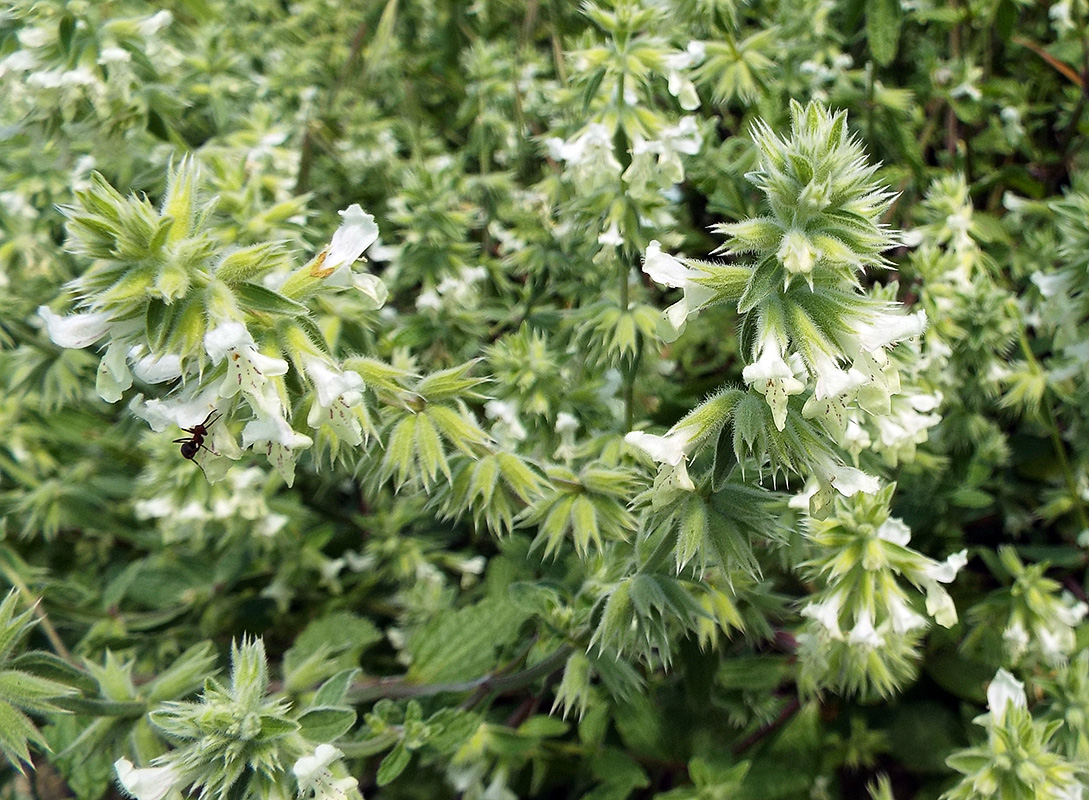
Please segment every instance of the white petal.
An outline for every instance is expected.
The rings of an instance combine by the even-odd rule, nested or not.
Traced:
[[[676,288],[683,287],[688,281],[690,273],[689,269],[676,258],[661,251],[660,244],[656,239],[649,243],[644,260],[642,270],[657,283]]]
[[[897,518],[890,517],[877,529],[877,536],[881,539],[902,546],[906,547],[910,540],[911,536],[911,530],[903,521]]]
[[[955,605],[950,595],[939,583],[930,579],[922,579],[922,583],[927,593],[925,602],[927,613],[931,615],[938,624],[945,628],[949,628],[956,624],[958,619]]]
[[[180,356],[172,354],[165,354],[158,357],[151,355],[144,356],[133,364],[132,371],[142,382],[154,384],[162,383],[181,377],[182,373]]]
[[[677,433],[664,436],[658,436],[639,431],[628,432],[625,437],[625,441],[643,450],[656,462],[677,466],[684,459],[686,446],[690,443],[688,437]]]
[[[357,372],[340,370],[318,359],[308,359],[305,363],[307,376],[312,380],[317,391],[319,404],[326,407],[330,406],[339,398],[347,394],[361,392],[364,387],[363,379]]]
[[[135,768],[133,764],[126,759],[117,759],[114,766],[118,779],[125,791],[137,800],[161,800],[174,786],[178,779],[178,775],[173,767]]]
[[[353,264],[378,237],[378,229],[373,216],[363,211],[359,204],[351,204],[349,208],[339,212],[343,219],[342,224],[334,234],[328,248],[326,257],[321,266],[323,270],[335,270],[340,267]]]
[[[45,324],[50,339],[60,347],[75,349],[86,347],[103,337],[109,329],[109,314],[105,312],[91,313],[78,313],[62,317],[53,312],[45,305],[39,307],[38,314]]]
[[[927,319],[924,311],[920,310],[913,314],[905,314],[891,313],[883,314],[867,325],[859,326],[858,335],[859,346],[863,351],[870,352],[919,335],[926,329]]]
[[[833,486],[844,496],[849,497],[857,493],[874,494],[880,489],[880,483],[878,479],[856,468],[847,466],[835,466],[831,472],[830,479]]]
[[[955,578],[958,571],[967,564],[967,550],[964,549],[956,553],[952,554],[943,562],[938,563],[932,566],[926,571],[927,577],[932,579],[941,583],[951,583]]]
[[[225,321],[205,333],[204,341],[205,350],[214,363],[221,361],[230,350],[254,346],[254,341],[245,325],[236,321]]]
[[[911,609],[901,598],[894,596],[889,601],[889,615],[894,632],[898,634],[904,634],[916,629],[927,627],[928,623],[926,619]]]
[[[820,602],[807,604],[801,611],[801,615],[812,619],[821,624],[834,638],[839,639],[843,635],[838,622],[842,603],[842,599],[837,595]]]
[[[855,645],[860,645],[871,648],[881,647],[884,643],[884,640],[874,628],[871,615],[868,610],[864,610],[859,616],[854,627],[851,631],[848,638],[849,643]]]
[[[987,688],[988,707],[994,719],[998,724],[1002,723],[1006,712],[1007,706],[1011,704],[1019,708],[1027,708],[1027,701],[1023,682],[1017,681],[1010,673],[1000,668]]]
[[[100,397],[107,402],[112,403],[119,401],[125,392],[132,384],[132,376],[127,364],[127,352],[130,347],[119,341],[114,341],[107,349],[105,354],[100,362],[96,379],[96,390]]]
[[[288,363],[283,359],[265,355],[254,350],[246,355],[252,366],[260,374],[266,376],[278,376],[286,374],[288,369]]]
[[[303,448],[308,447],[313,443],[310,438],[293,430],[290,424],[282,416],[265,413],[257,416],[247,423],[243,431],[243,447],[249,447],[255,444],[272,442],[288,448]]]
[[[557,414],[555,425],[555,431],[557,434],[572,433],[576,432],[580,426],[578,419],[573,415],[566,412],[561,412]]]

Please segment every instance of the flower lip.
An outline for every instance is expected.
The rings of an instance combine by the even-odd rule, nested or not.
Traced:
[[[686,455],[686,449],[692,441],[689,437],[682,435],[679,431],[663,436],[648,434],[642,431],[632,431],[625,435],[625,441],[643,450],[656,462],[676,466],[682,462]]]
[[[120,758],[113,764],[119,782],[125,791],[137,800],[160,800],[173,789],[179,779],[177,771],[172,767],[137,768],[125,758]]]
[[[105,312],[88,312],[62,316],[56,314],[47,306],[43,305],[38,308],[38,314],[45,324],[50,339],[58,346],[69,349],[77,349],[86,347],[102,338],[109,330],[109,314]]]
[[[1003,669],[999,669],[987,689],[988,706],[993,720],[1000,726],[1003,722],[1009,705],[1023,709],[1027,707],[1027,700],[1024,688],[1024,683],[1016,680],[1012,674]]]
[[[359,204],[352,204],[346,209],[339,212],[344,221],[334,234],[327,249],[327,254],[322,266],[323,270],[334,271],[341,267],[350,265],[359,259],[365,249],[375,242],[378,236],[378,229],[373,216],[365,212]]]
[[[648,245],[642,269],[651,279],[660,284],[676,288],[684,287],[689,281],[690,271],[682,262],[673,256],[662,252],[659,240],[653,240]]]

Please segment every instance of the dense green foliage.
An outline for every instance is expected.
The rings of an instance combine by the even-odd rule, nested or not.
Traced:
[[[0,608],[0,797],[162,798],[557,798],[697,800],[800,798],[1078,799],[1089,782],[1089,605],[1089,2],[1000,0],[600,0],[582,5],[551,0],[168,0],[13,0],[0,12],[0,580],[11,587]]]

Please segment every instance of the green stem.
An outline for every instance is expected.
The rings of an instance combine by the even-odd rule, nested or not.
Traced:
[[[36,597],[13,567],[6,559],[0,557],[0,570],[9,583],[16,589],[39,620],[43,631],[57,655],[69,663],[75,663],[70,653],[42,607],[40,597]]]
[[[434,696],[439,694],[476,692],[495,693],[509,691],[523,687],[561,667],[574,650],[573,646],[564,644],[536,664],[509,675],[503,675],[493,672],[468,681],[430,684],[412,684],[403,677],[386,678],[353,687],[350,693],[350,702],[357,704],[384,698],[397,699]]]
[[[1080,523],[1082,530],[1089,530],[1089,515],[1078,491],[1074,473],[1066,453],[1066,448],[1062,440],[1057,420],[1051,400],[1045,391],[1042,400],[1051,441],[1072,502]],[[1031,369],[1039,373],[1044,372],[1032,351],[1024,327],[1019,325],[1019,341],[1022,352]]]

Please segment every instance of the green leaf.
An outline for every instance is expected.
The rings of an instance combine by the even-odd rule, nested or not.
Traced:
[[[13,669],[20,670],[70,686],[86,692],[94,692],[98,689],[96,682],[86,673],[54,654],[42,651],[31,651],[20,655],[9,662],[9,666]]]
[[[347,693],[356,677],[360,674],[361,670],[357,668],[352,668],[341,671],[327,680],[316,692],[312,702],[316,706],[338,706],[344,704]]]
[[[157,353],[162,351],[168,339],[173,327],[173,321],[178,309],[176,304],[169,304],[158,298],[151,298],[148,302],[145,317],[145,326],[148,342],[153,352]]]
[[[303,305],[263,286],[249,282],[237,284],[233,290],[247,311],[259,312],[299,317],[308,316],[309,310]]]
[[[678,574],[687,565],[689,561],[699,553],[708,534],[708,517],[706,505],[700,498],[696,498],[685,504],[675,549],[675,564]]]
[[[716,440],[712,473],[712,489],[717,492],[725,484],[732,469],[739,463],[732,442],[732,431],[728,424],[722,427]]]
[[[450,469],[443,446],[435,426],[426,412],[418,415],[415,430],[415,445],[419,467],[422,474],[424,486],[429,486],[440,471],[450,480]]]
[[[561,719],[543,715],[538,715],[530,717],[517,728],[518,735],[535,738],[552,738],[562,736],[569,730],[569,725]]]
[[[738,311],[742,314],[746,314],[769,299],[778,286],[782,286],[782,269],[777,260],[773,255],[762,261],[753,271],[738,303]]]
[[[403,742],[399,742],[397,746],[384,758],[379,767],[376,777],[377,786],[385,786],[398,777],[408,765],[412,755],[406,748]]]
[[[69,55],[72,51],[72,45],[73,35],[76,28],[76,18],[70,13],[66,13],[62,16],[58,26],[58,41],[65,53]]]
[[[321,743],[330,743],[334,742],[349,731],[356,722],[356,712],[348,708],[313,708],[307,711],[298,718],[300,734],[312,742]]]
[[[45,742],[41,735],[27,717],[6,703],[0,702],[0,752],[24,775],[24,765],[30,765],[30,757],[28,744],[32,742],[44,748]]]
[[[899,0],[866,0],[866,31],[871,53],[878,64],[884,66],[890,64],[896,56],[902,16],[901,8]]]

